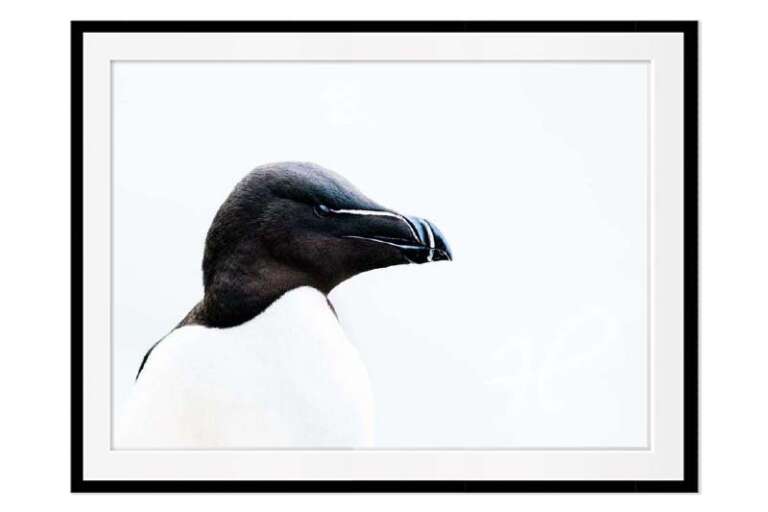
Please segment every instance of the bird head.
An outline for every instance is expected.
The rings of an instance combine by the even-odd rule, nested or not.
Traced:
[[[249,298],[284,292],[300,286],[311,286],[327,294],[340,283],[362,272],[395,265],[451,260],[451,252],[445,239],[437,227],[425,219],[405,215],[383,206],[368,198],[340,175],[312,163],[284,162],[257,167],[240,181],[218,210],[207,234],[203,264],[206,298],[229,302],[225,309],[238,309],[237,302],[248,303]]]

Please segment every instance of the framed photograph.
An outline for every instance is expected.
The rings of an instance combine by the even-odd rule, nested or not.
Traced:
[[[698,490],[697,235],[697,23],[692,21],[532,22],[150,22],[74,21],[72,27],[72,488],[73,492],[692,492]]]

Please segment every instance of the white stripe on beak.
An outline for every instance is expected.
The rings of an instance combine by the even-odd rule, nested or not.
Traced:
[[[422,219],[419,219],[425,228],[428,236],[429,248],[430,248],[427,260],[429,262],[433,261],[435,245],[434,236],[432,229],[428,222]]]
[[[329,211],[339,214],[359,215],[364,216],[381,216],[390,217],[398,219],[406,224],[415,240],[422,243],[422,241],[409,221],[404,216],[390,212],[385,211],[371,210],[343,209],[329,209]],[[431,229],[429,232],[431,237]]]
[[[402,249],[421,249],[421,246],[412,246],[400,244],[378,239],[374,238],[361,236],[352,235],[348,235],[343,238],[346,238],[364,240],[387,245],[395,247]]]

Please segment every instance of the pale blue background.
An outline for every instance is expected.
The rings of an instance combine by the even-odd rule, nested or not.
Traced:
[[[310,160],[343,174],[376,201],[400,211],[429,218],[439,226],[453,247],[455,263],[379,270],[350,280],[331,294],[342,323],[367,363],[377,399],[379,444],[386,447],[640,447],[647,444],[646,260],[648,131],[647,65],[636,63],[118,63],[114,65],[114,288],[113,389],[116,407],[124,400],[145,350],[170,330],[202,295],[200,268],[205,232],[215,212],[236,182],[255,165],[278,160]]]

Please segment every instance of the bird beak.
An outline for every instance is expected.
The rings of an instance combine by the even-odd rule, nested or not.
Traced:
[[[445,238],[438,228],[433,224],[425,219],[417,217],[407,217],[408,221],[415,227],[418,237],[421,242],[419,250],[413,252],[405,251],[404,253],[408,259],[415,263],[423,263],[437,261],[452,261],[452,253]]]
[[[398,248],[406,261],[410,263],[425,263],[439,261],[452,261],[452,253],[443,235],[435,225],[425,219],[386,212],[387,217],[380,219],[387,223],[388,228],[399,225],[400,233],[396,235],[390,231],[381,230],[375,233],[348,235],[342,238],[354,239],[391,246]],[[407,231],[402,228],[407,227]]]

